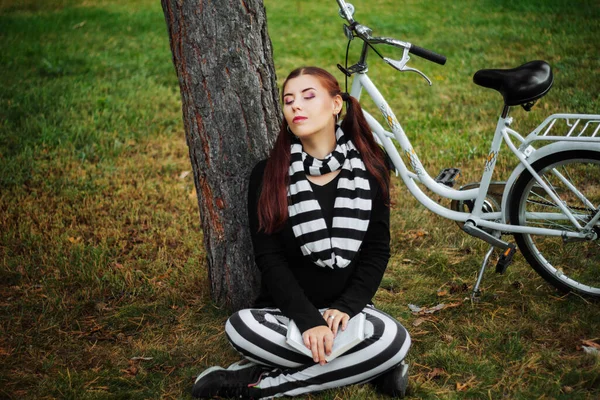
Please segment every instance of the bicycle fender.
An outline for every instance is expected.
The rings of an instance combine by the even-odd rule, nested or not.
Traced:
[[[544,146],[534,151],[527,159],[528,163],[532,164],[546,156],[564,151],[577,150],[591,150],[600,152],[600,142],[571,142],[559,141]],[[502,210],[502,222],[507,223],[509,214],[508,205],[512,192],[514,184],[523,171],[527,168],[520,162],[515,168],[506,182],[506,184],[502,199],[501,212]]]

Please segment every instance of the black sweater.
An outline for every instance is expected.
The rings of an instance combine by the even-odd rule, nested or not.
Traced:
[[[257,204],[261,189],[266,159],[255,165],[250,178],[248,201],[248,213],[256,263],[261,273],[261,292],[255,303],[255,307],[277,307],[288,317],[295,321],[301,332],[319,325],[327,325],[318,308],[333,308],[354,316],[370,303],[380,283],[390,255],[389,240],[390,242],[388,200],[381,197],[378,183],[373,177],[369,177],[373,203],[369,225],[360,249],[352,262],[345,268],[332,269],[317,266],[307,257],[303,256],[294,236],[289,218],[282,230],[273,234],[267,234],[258,230]],[[337,178],[322,186],[311,184],[315,196],[321,206],[327,226],[331,227],[337,182]]]

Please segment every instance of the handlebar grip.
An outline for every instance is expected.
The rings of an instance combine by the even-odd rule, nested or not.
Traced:
[[[442,55],[436,53],[430,50],[411,44],[409,52],[415,55],[436,63],[443,65],[446,63],[446,57]]]

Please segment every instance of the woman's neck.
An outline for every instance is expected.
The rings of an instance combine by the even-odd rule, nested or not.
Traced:
[[[328,155],[335,149],[336,145],[335,125],[333,129],[333,134],[329,132],[323,132],[323,134],[318,134],[303,138],[300,139],[304,151],[311,156],[317,159],[324,159]]]

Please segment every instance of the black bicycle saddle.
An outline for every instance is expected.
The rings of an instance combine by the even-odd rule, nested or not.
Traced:
[[[536,100],[545,95],[551,89],[553,82],[553,75],[550,65],[544,61],[538,60],[529,62],[513,69],[485,69],[477,71],[473,76],[473,80],[475,84],[488,88],[494,89],[501,93],[504,99],[505,105],[510,106],[522,105]]]

